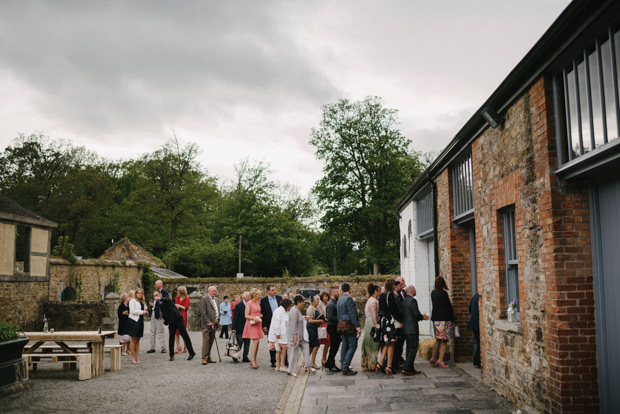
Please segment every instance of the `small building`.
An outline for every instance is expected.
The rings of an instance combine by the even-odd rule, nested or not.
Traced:
[[[401,271],[408,283],[416,284],[421,310],[430,312],[429,294],[436,275],[446,278],[461,336],[454,341],[456,360],[472,360],[471,330],[466,329],[469,317],[468,306],[474,292],[479,294],[483,381],[516,403],[524,412],[582,413],[587,412],[620,412],[620,337],[618,328],[620,285],[620,36],[620,2],[574,0],[427,169],[397,204],[396,210],[400,218]],[[508,321],[507,307],[516,303],[516,321]],[[430,324],[423,325],[423,334],[431,331]]]
[[[0,195],[0,281],[44,281],[49,280],[49,260],[52,229],[56,228],[58,225],[22,207],[8,198]]]
[[[133,261],[137,263],[146,263],[153,267],[157,267],[159,268],[164,267],[163,262],[159,259],[152,255],[140,246],[134,243],[126,237],[124,237],[109,248],[98,258],[101,260],[126,261]]]

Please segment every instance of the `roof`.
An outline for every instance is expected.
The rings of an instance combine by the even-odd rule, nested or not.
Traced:
[[[137,263],[140,262],[147,263],[153,266],[159,267],[163,267],[163,262],[140,246],[136,244],[126,237],[115,243],[102,254],[98,259],[105,260],[113,260],[117,261],[130,260]]]
[[[174,279],[178,279],[187,278],[187,276],[182,275],[171,270],[162,268],[155,267],[151,267],[150,270],[158,276],[162,278]]]
[[[619,14],[620,3],[609,0],[573,0],[555,21],[485,102],[480,107],[466,123],[437,158],[427,169],[424,175],[414,182],[407,192],[396,204],[395,211],[400,212],[419,191],[453,162],[460,153],[489,126],[481,114],[482,109],[489,107],[494,109],[501,114],[533,84],[569,47],[580,34],[589,27],[595,26],[594,22],[603,15],[614,13]]]
[[[12,221],[29,225],[33,225],[42,227],[53,228],[58,227],[58,224],[50,221],[31,211],[21,206],[7,197],[0,195],[0,219]]]

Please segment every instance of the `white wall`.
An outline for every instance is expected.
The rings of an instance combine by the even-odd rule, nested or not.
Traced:
[[[430,269],[434,270],[434,263],[429,263],[429,242],[425,240],[418,240],[415,236],[417,232],[416,217],[416,202],[412,200],[400,213],[399,225],[400,229],[400,252],[401,274],[404,278],[407,284],[413,284],[416,288],[417,293],[416,298],[421,312],[431,315],[430,292],[432,289]],[[421,335],[432,335],[431,322],[422,321],[419,325]],[[403,245],[403,236],[406,240],[406,249]],[[409,231],[409,224],[411,221],[411,234]]]

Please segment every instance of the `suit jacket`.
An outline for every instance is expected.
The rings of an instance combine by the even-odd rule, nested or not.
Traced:
[[[337,303],[337,310],[338,320],[351,320],[355,328],[359,328],[360,324],[355,305],[353,299],[347,294],[343,294]]]
[[[179,319],[183,319],[182,315],[174,303],[169,297],[165,297],[160,300],[160,309],[162,313],[165,324],[171,324],[175,322]]]
[[[468,328],[475,331],[480,331],[479,322],[479,296],[477,292],[472,298],[469,305],[470,319],[468,324]]]
[[[269,329],[271,323],[272,317],[272,312],[268,297],[266,296],[260,300],[261,312],[263,316],[262,319],[262,327]],[[279,306],[282,299],[282,297],[276,294],[275,298],[278,306]]]
[[[162,298],[170,297],[169,292],[162,288],[160,291]]]
[[[245,309],[246,305],[242,300],[236,304],[235,311],[233,315],[232,325],[231,329],[236,331],[236,334],[242,334],[245,326],[246,321],[245,314]]]
[[[214,299],[216,308],[214,308],[210,295],[206,293],[201,299],[199,304],[199,308],[201,324],[201,329],[214,329],[219,321],[216,317],[219,311],[219,302],[216,296]],[[212,327],[208,327],[211,322],[213,325]]]
[[[402,333],[406,335],[411,334],[419,334],[419,329],[418,322],[424,319],[422,314],[420,313],[417,301],[413,296],[408,295],[403,302],[403,322]]]

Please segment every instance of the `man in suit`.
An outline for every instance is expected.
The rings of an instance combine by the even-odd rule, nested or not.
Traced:
[[[262,316],[262,323],[263,331],[264,335],[268,335],[269,327],[271,323],[273,313],[279,306],[280,302],[283,297],[276,295],[276,287],[272,285],[267,285],[267,296],[261,299],[260,303]],[[276,350],[270,350],[271,367],[276,367]]]
[[[406,286],[406,293],[407,295],[403,302],[403,322],[402,333],[406,341],[406,359],[403,367],[402,374],[410,376],[420,374],[420,371],[416,371],[414,368],[414,361],[416,356],[419,343],[419,331],[418,322],[422,320],[427,320],[430,318],[425,314],[421,314],[416,300],[414,297],[416,293],[415,287],[412,285]]]
[[[350,285],[346,282],[341,285],[342,294],[337,304],[337,311],[338,321],[351,321],[351,322],[355,328],[355,333],[351,334],[342,334],[341,361],[341,368],[343,375],[354,375],[358,372],[351,369],[350,365],[357,347],[357,339],[361,333],[361,327],[354,301],[350,294]]]
[[[161,353],[166,353],[164,322],[160,308],[160,304],[161,295],[160,291],[156,290],[153,293],[153,301],[149,302],[152,307],[150,318],[150,348],[146,353],[152,353],[156,352],[156,343],[158,337],[161,348]]]
[[[232,327],[232,334],[236,334],[239,345],[243,347],[243,362],[250,362],[248,355],[251,340],[248,338],[242,338],[244,328],[246,323],[245,313],[245,309],[248,302],[249,302],[250,296],[249,292],[244,292],[242,296],[242,300],[237,303],[233,316]],[[233,358],[234,363],[239,361]]]
[[[179,305],[176,304],[168,297],[160,299],[161,306],[160,307],[164,320],[164,324],[168,325],[169,333],[169,347],[170,361],[174,361],[174,343],[175,335],[178,330],[184,341],[189,352],[188,360],[192,360],[194,358],[195,354],[190,338],[185,327],[184,320],[178,308]]]
[[[159,292],[160,293],[162,298],[170,297],[169,293],[163,288],[163,283],[161,280],[157,280],[155,283],[155,290]]]
[[[474,345],[474,355],[473,364],[479,368],[481,368],[480,345],[480,338],[479,315],[479,297],[478,293],[475,293],[472,298],[469,305],[470,319],[468,324],[468,328],[472,330],[473,334],[472,341]]]
[[[334,373],[342,371],[336,365],[335,358],[341,343],[341,336],[337,331],[337,324],[338,320],[337,311],[337,303],[339,295],[339,286],[334,285],[330,287],[329,292],[330,298],[326,307],[327,330],[330,338],[330,344],[328,357],[325,366],[330,372]]]
[[[216,340],[215,336],[215,332],[219,323],[219,302],[216,297],[217,293],[217,288],[211,285],[208,289],[208,293],[201,298],[199,305],[199,309],[202,333],[202,365],[216,362],[211,356],[211,351],[213,344]]]
[[[398,328],[396,332],[398,338],[395,345],[393,361],[394,361],[394,370],[396,371],[400,365],[404,364],[403,353],[405,340],[405,336],[402,332],[402,328]],[[397,286],[395,293],[397,297],[401,303],[401,309],[405,299],[407,295],[406,290],[407,285],[403,277],[399,276],[394,279]]]

